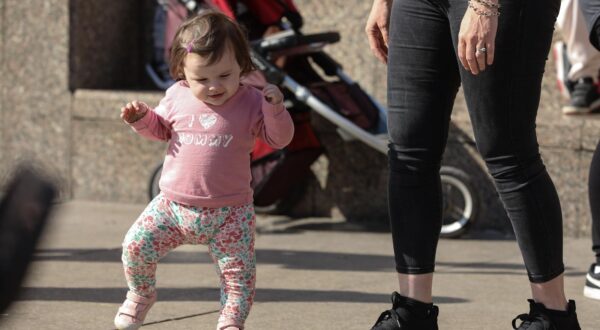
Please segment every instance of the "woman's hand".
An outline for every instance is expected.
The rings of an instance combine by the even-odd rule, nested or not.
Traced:
[[[477,14],[473,8],[468,8],[462,20],[459,33],[458,50],[458,56],[461,63],[465,69],[475,75],[486,69],[486,66],[492,65],[494,61],[495,41],[498,25],[498,16],[485,16]],[[493,12],[498,10],[492,9],[487,7],[479,6],[480,10],[486,12]],[[497,4],[497,0],[487,0]]]
[[[263,89],[263,95],[266,100],[270,103],[274,105],[280,104],[283,100],[283,95],[279,89],[279,88],[274,85],[271,84],[267,84]]]
[[[388,46],[389,26],[390,11],[393,0],[374,0],[371,11],[366,24],[365,31],[368,37],[370,48],[374,55],[381,61],[387,65]]]
[[[139,120],[145,116],[149,109],[148,105],[142,102],[137,101],[133,101],[128,103],[125,107],[121,108],[121,118],[128,123],[133,123]]]

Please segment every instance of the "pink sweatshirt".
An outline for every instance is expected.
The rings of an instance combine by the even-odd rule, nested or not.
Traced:
[[[260,91],[252,87],[242,85],[236,93],[222,105],[217,106],[204,103],[196,98],[184,83],[178,82],[168,89],[160,104],[141,119],[131,124],[134,131],[150,139],[169,141],[159,185],[161,190],[168,199],[191,206],[214,208],[247,204],[253,202],[253,192],[251,188],[250,154],[257,136],[272,147],[279,149],[285,147],[292,139],[294,127],[291,117],[282,104],[273,105],[265,101]]]

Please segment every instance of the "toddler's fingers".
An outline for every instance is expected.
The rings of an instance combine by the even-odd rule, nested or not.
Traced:
[[[136,111],[133,105],[134,104],[128,104],[126,108],[126,115],[127,117],[131,117]]]
[[[272,96],[273,92],[269,89],[265,88],[264,90],[263,88],[263,95],[265,98],[266,99],[270,99]]]

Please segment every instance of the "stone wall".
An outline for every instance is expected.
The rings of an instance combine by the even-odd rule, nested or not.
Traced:
[[[135,99],[143,100],[149,104],[157,104],[160,99],[160,93],[150,92],[105,91],[91,90],[79,90],[74,93],[72,132],[72,167],[73,197],[79,199],[109,201],[117,201],[142,203],[148,201],[147,188],[152,172],[164,154],[165,148],[163,143],[147,141],[139,136],[119,119],[120,109],[125,103]]]
[[[2,133],[4,128],[1,123],[5,122],[4,121],[5,109],[6,95],[5,91],[6,89],[4,79],[0,79],[0,179],[0,183],[5,181],[4,177],[6,176],[7,167],[2,159],[4,159],[5,155],[6,136]],[[4,74],[5,70],[4,37],[5,23],[5,0],[0,0],[0,78]]]
[[[146,43],[144,32],[149,26],[150,20],[146,19],[144,9],[148,4],[148,0],[104,1],[70,0],[70,44],[71,48],[69,74],[71,89],[130,89],[141,86],[145,78],[143,70],[143,55]]]
[[[28,0],[2,0],[0,6],[2,10],[1,26],[2,42],[2,65],[0,85],[2,92],[1,113],[1,168],[4,175],[18,162],[34,160],[45,167],[61,181],[63,192],[67,192],[70,179],[70,134],[71,122],[70,93],[68,93],[68,57],[69,43],[68,0],[50,0],[46,1]]]
[[[148,181],[153,170],[163,157],[164,145],[142,139],[126,127],[118,118],[119,108],[130,99],[141,99],[151,104],[158,102],[162,93],[158,91],[138,91],[149,86],[143,72],[145,26],[138,21],[148,21],[148,0],[94,2],[83,0],[0,0],[0,156],[0,177],[3,183],[17,161],[31,158],[60,179],[64,199],[73,198],[105,201],[146,202]],[[293,211],[296,216],[312,215],[341,217],[358,221],[387,221],[387,165],[385,156],[356,141],[346,142],[341,139],[332,125],[315,115],[312,120],[327,151],[314,165],[308,192]],[[566,233],[572,236],[589,235],[589,208],[586,192],[587,171],[600,131],[600,122],[593,116],[582,118],[563,117],[560,113],[560,101],[554,81],[554,65],[549,60],[538,119],[538,131],[543,157],[556,184],[562,201]],[[340,32],[343,40],[325,50],[343,64],[346,71],[380,102],[385,103],[385,67],[371,55],[363,29],[370,7],[370,1],[354,0],[295,0],[305,19],[304,33],[334,30]],[[483,209],[477,227],[510,232],[510,226],[472,140],[472,131],[462,96],[459,95],[453,115],[450,139],[443,164],[456,166],[468,172],[479,189]]]

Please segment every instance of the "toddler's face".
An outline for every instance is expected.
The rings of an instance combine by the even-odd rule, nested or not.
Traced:
[[[207,59],[197,54],[193,53],[187,54],[184,60],[183,70],[188,84],[192,91],[193,95],[203,102],[214,105],[223,105],[229,98],[235,94],[239,87],[241,69],[233,53],[228,47],[224,52],[222,57],[214,63],[207,65]]]

